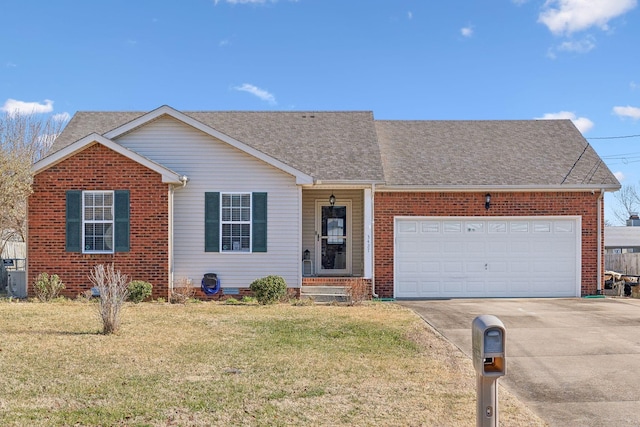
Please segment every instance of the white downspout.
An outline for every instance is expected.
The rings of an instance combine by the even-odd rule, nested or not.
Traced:
[[[602,213],[603,201],[604,193],[604,189],[601,189],[597,201],[597,267],[597,288],[596,295],[602,295],[602,280],[603,276],[602,267],[602,220],[603,222]]]
[[[371,228],[370,232],[371,240],[371,264],[372,262],[371,270],[372,292],[372,298],[377,298],[379,297],[375,290],[375,270],[376,266],[375,261],[375,237],[374,233],[375,215],[375,183],[372,183],[371,190],[371,200],[370,205],[371,213]]]
[[[169,185],[168,198],[168,217],[168,235],[169,279],[169,297],[172,293],[174,285],[174,231],[173,227],[174,219],[174,197],[175,185]]]
[[[169,292],[173,292],[174,282],[174,227],[174,195],[176,188],[185,188],[189,180],[189,179],[186,175],[182,175],[179,179],[181,183],[181,186],[175,185],[169,185],[168,201],[169,205],[168,207],[169,215],[168,222],[169,234],[168,238],[169,276]]]

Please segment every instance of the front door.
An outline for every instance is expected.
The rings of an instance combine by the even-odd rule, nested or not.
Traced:
[[[337,201],[333,207],[324,201],[317,200],[316,203],[316,258],[317,274],[322,275],[350,275],[352,271],[351,268],[351,201]]]

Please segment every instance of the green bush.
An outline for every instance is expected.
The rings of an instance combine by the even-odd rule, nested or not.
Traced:
[[[44,302],[50,301],[57,298],[60,291],[66,287],[57,274],[50,275],[46,273],[40,273],[37,277],[34,283],[34,292],[37,298]]]
[[[270,275],[256,280],[250,284],[250,289],[253,293],[260,304],[272,304],[277,302],[285,296],[287,287],[284,279],[280,276]]]
[[[134,280],[129,283],[128,286],[129,295],[128,300],[135,303],[139,303],[143,301],[147,298],[151,296],[152,292],[152,284],[148,282],[140,280]]]

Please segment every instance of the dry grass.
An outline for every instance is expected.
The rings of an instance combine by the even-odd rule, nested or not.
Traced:
[[[100,324],[91,303],[0,303],[0,364],[4,371],[0,379],[0,426],[124,425],[128,426],[207,426],[211,425],[268,426],[475,426],[475,376],[470,360],[434,333],[413,313],[392,304],[370,304],[353,307],[337,306],[233,306],[210,302],[184,305],[148,303],[126,305],[119,335],[100,335]],[[506,392],[500,390],[501,426],[536,426],[544,424]]]

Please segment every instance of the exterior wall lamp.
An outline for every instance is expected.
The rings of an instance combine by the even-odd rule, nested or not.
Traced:
[[[490,207],[491,200],[491,196],[488,192],[485,196],[485,208],[487,211]]]
[[[332,193],[330,197],[329,198],[329,203],[331,207],[334,207],[336,200],[336,199],[333,193]]]

